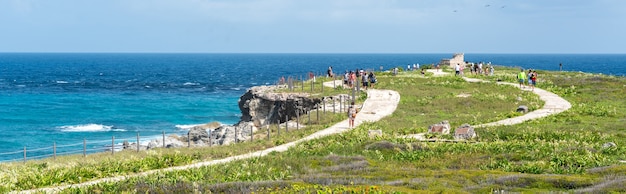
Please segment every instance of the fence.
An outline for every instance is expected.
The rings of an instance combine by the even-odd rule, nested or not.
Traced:
[[[133,143],[137,153],[142,148],[141,140],[147,142],[157,139],[154,135],[141,137],[139,133],[135,137],[129,137],[117,139],[113,135],[110,140],[87,140],[85,137],[82,142],[78,143],[57,145],[56,141],[50,147],[31,148],[24,146],[22,150],[18,150],[0,153],[0,158],[6,159],[0,159],[0,163],[7,162],[12,162],[23,161],[47,158],[51,158],[56,159],[57,156],[81,154],[85,157],[91,153],[95,153],[110,152],[112,156],[117,151],[130,148],[124,142]],[[324,97],[321,104],[314,110],[309,109],[305,110],[306,116],[309,119],[304,123],[311,124],[313,120],[312,115],[314,111],[318,124],[320,120],[320,113],[325,114],[331,110],[327,110],[327,101],[332,101],[332,108],[332,113],[339,113],[347,111],[347,104],[352,101],[341,96],[337,99]],[[304,91],[306,82],[310,81],[311,86],[310,91],[324,91],[324,87],[322,81],[316,82],[303,79],[298,80],[290,76],[286,82],[281,84],[286,84],[291,91],[295,91],[296,84],[300,85],[302,91]],[[286,116],[286,121],[296,120],[296,130],[299,130],[301,121],[304,121],[300,112],[296,112],[296,118],[290,118]],[[166,147],[166,140],[165,131],[162,131],[161,138],[162,147]],[[271,123],[276,126],[276,135],[280,136],[281,128],[279,124]],[[267,139],[271,139],[271,130],[269,126],[267,128]],[[355,99],[355,91],[359,90],[357,81],[357,88],[352,90],[352,99]],[[284,131],[289,133],[289,124],[284,124]],[[254,141],[254,137],[255,133],[250,133],[249,141]],[[237,143],[237,132],[238,128],[235,126],[235,143]],[[343,79],[336,76],[333,78],[335,81]],[[191,147],[191,141],[187,141],[187,147]],[[334,83],[333,88],[339,88]],[[257,134],[262,133],[260,128]],[[319,86],[315,85],[319,82]],[[209,145],[213,144],[210,141]],[[190,139],[188,135],[187,139]]]

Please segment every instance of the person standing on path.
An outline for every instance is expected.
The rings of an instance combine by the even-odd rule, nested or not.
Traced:
[[[370,84],[370,88],[374,88],[374,86],[377,81],[375,76],[373,72],[374,71],[370,72],[368,77],[370,81],[369,80]]]
[[[333,69],[332,71],[332,66],[329,66],[328,71],[327,69],[327,73],[328,77],[333,78],[334,76]]]
[[[532,86],[530,86],[532,89],[532,91],[535,91],[535,86],[537,86],[537,71],[533,70],[533,73],[529,75],[531,75],[529,79],[531,80]]]
[[[562,63],[560,63],[559,66],[559,70],[562,71]]]
[[[524,69],[521,69],[520,73],[517,76],[520,86],[520,88],[524,88],[523,85],[526,79],[526,75],[524,71]]]
[[[364,90],[368,90],[367,89],[369,85],[369,76],[367,72],[365,71],[361,77],[362,86]]]
[[[460,65],[457,63],[455,67],[455,76],[461,75],[460,74]]]
[[[353,128],[354,126],[354,122],[356,115],[358,112],[358,111],[355,106],[355,104],[356,103],[352,102],[348,109],[347,114],[348,112],[349,124],[349,128]]]

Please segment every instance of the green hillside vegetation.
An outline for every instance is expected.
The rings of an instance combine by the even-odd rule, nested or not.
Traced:
[[[103,183],[82,188],[70,188],[66,193],[172,193],[215,192],[240,193],[244,192],[269,193],[275,192],[298,193],[316,192],[321,193],[350,192],[361,193],[456,192],[482,193],[498,191],[528,192],[573,191],[597,193],[614,192],[626,192],[626,164],[619,161],[626,160],[626,101],[623,96],[626,92],[626,78],[585,73],[539,71],[539,87],[555,93],[572,103],[572,108],[562,113],[516,125],[481,128],[476,129],[479,136],[476,140],[464,143],[426,142],[400,137],[404,135],[426,132],[429,125],[448,119],[453,129],[465,123],[473,125],[495,121],[520,115],[514,110],[520,105],[527,105],[531,111],[541,108],[544,104],[535,94],[512,87],[490,83],[469,83],[453,76],[424,78],[417,72],[402,72],[398,77],[380,73],[376,88],[396,90],[401,94],[400,104],[393,114],[375,123],[365,123],[348,132],[301,143],[285,152],[273,153],[268,156],[191,169],[157,173],[143,177],[135,177],[115,183]],[[60,160],[31,161],[24,164],[2,164],[1,179],[16,176],[0,187],[0,191],[24,189],[79,182],[95,178],[120,175],[230,156],[261,149],[293,140],[329,126],[321,123],[278,139],[257,141],[216,148],[186,149],[158,149],[137,154],[128,151],[114,156],[87,156],[88,161],[75,156]],[[519,69],[498,67],[494,77],[466,75],[492,81],[500,80],[513,82]],[[379,137],[368,137],[369,129],[381,129],[385,135]],[[342,114],[329,114],[328,123],[344,119]],[[603,146],[611,141],[618,146]],[[444,139],[451,136],[439,136]]]

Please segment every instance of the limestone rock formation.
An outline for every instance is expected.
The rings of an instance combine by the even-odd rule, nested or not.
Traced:
[[[311,98],[308,94],[294,93],[274,93],[273,90],[285,87],[286,86],[257,86],[249,89],[245,94],[241,96],[238,104],[242,114],[240,122],[252,122],[255,126],[259,127],[275,123],[282,123],[289,119],[294,118],[298,115],[305,115],[308,110],[314,109],[321,103],[321,99],[317,98]]]

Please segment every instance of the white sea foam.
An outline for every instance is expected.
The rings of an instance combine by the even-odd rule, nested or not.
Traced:
[[[63,126],[57,127],[62,130],[60,131],[67,132],[97,132],[116,131],[127,131],[124,129],[115,128],[112,126],[110,126],[98,124],[86,124],[84,125],[73,125]]]
[[[201,85],[198,83],[187,82],[182,85],[186,86],[192,86]]]
[[[64,81],[56,81],[57,84],[66,84],[70,82]]]
[[[189,125],[176,125],[174,126],[180,130],[188,130],[194,127],[204,125],[202,124],[193,124]]]

